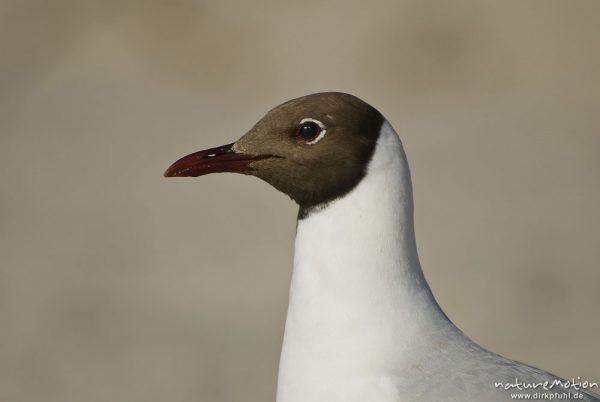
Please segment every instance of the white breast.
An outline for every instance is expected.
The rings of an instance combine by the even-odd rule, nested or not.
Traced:
[[[408,167],[399,137],[387,122],[383,126],[373,157],[365,177],[351,193],[298,222],[293,274],[289,307],[279,373],[278,402],[304,401],[397,401],[396,379],[389,377],[398,371],[397,363],[411,355],[411,340],[423,333],[455,331],[438,308],[423,277],[416,251],[413,226],[412,192]]]

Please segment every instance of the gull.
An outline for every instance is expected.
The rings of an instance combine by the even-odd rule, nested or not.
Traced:
[[[506,401],[521,397],[529,399],[569,399],[600,401],[599,397],[588,390],[595,385],[576,380],[567,381],[537,368],[502,357],[476,344],[451,322],[439,306],[425,278],[418,258],[414,228],[412,187],[408,163],[400,137],[380,112],[355,96],[336,92],[312,94],[286,102],[271,110],[236,142],[184,156],[165,171],[167,177],[191,177],[220,172],[233,172],[258,177],[289,196],[299,207],[289,302],[278,376],[276,402],[359,402],[440,401]]]

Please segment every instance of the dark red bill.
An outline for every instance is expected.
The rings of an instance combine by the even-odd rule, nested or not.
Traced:
[[[233,143],[218,147],[200,151],[186,156],[178,160],[169,167],[164,174],[165,177],[195,177],[212,173],[223,172],[236,172],[241,173],[248,169],[248,165],[252,162],[270,157],[270,155],[250,155],[241,153],[237,153],[232,150]]]

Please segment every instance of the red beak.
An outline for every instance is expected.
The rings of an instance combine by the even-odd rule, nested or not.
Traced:
[[[195,177],[212,173],[223,172],[233,172],[242,173],[249,169],[249,165],[255,161],[271,157],[271,155],[250,155],[241,153],[237,153],[232,150],[233,143],[230,144],[193,153],[178,160],[169,167],[164,174],[165,177]]]

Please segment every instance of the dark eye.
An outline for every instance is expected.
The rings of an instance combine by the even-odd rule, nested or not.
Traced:
[[[304,141],[309,142],[315,140],[321,132],[321,127],[317,123],[312,121],[308,121],[301,124],[297,135]]]

